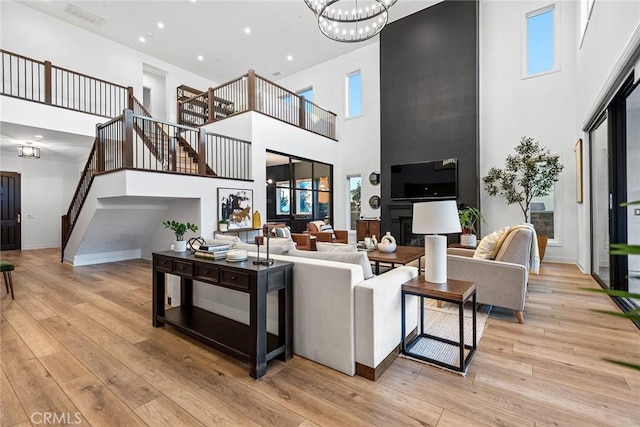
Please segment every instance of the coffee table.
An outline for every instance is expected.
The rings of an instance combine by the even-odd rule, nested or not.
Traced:
[[[404,246],[397,246],[396,251],[391,253],[382,252],[376,249],[367,252],[368,259],[375,262],[375,274],[378,275],[380,263],[390,263],[392,268],[394,268],[395,264],[400,264],[405,265],[415,260],[418,260],[418,268],[420,272],[421,258],[424,254],[424,247]]]

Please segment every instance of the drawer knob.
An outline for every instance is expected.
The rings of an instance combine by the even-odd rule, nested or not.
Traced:
[[[237,276],[233,276],[232,274],[231,279],[232,280],[236,280],[237,278]]]

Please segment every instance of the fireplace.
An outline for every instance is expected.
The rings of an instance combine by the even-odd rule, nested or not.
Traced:
[[[399,217],[400,225],[400,234],[399,245],[405,246],[409,246],[424,247],[424,235],[417,235],[412,233],[412,217]]]

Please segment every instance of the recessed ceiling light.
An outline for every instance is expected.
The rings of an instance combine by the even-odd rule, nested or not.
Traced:
[[[288,61],[292,61],[293,58],[292,55],[288,55],[287,58]]]
[[[146,41],[145,37],[141,36],[139,37],[139,41],[144,43]]]
[[[34,138],[41,139],[43,138],[43,135],[34,135]]]
[[[202,55],[200,55],[196,58],[200,61],[204,61],[202,60],[204,59]]]
[[[245,27],[244,31],[246,34],[250,34],[251,33],[251,29],[249,27]]]
[[[195,0],[190,0],[190,2],[194,3],[197,1]]]
[[[163,29],[164,29],[164,24],[162,22],[158,22],[157,25],[158,28]]]

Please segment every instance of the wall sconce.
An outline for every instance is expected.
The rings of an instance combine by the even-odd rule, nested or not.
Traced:
[[[40,149],[36,147],[34,147],[30,145],[27,145],[23,146],[19,146],[18,149],[18,156],[24,158],[40,158]]]

